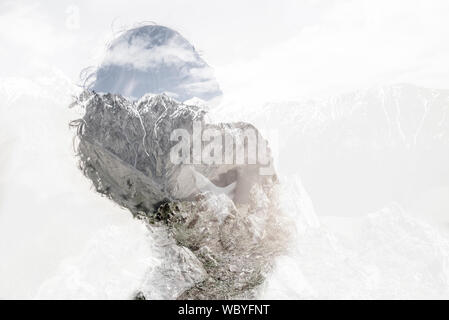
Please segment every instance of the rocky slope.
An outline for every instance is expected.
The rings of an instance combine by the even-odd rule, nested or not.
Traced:
[[[258,148],[258,156],[264,152],[263,159],[269,159],[267,163],[259,163],[261,158],[253,159],[249,149],[249,140],[245,140],[245,128],[260,136],[254,127],[245,123],[209,124],[205,116],[206,112],[198,107],[181,104],[164,95],[147,95],[135,102],[118,95],[84,91],[73,104],[86,109],[84,117],[71,123],[77,130],[80,166],[85,175],[92,181],[97,191],[131,212],[150,226],[155,226],[166,229],[168,236],[164,242],[167,249],[167,260],[171,261],[161,273],[167,275],[163,281],[167,286],[164,298],[254,298],[255,290],[263,280],[275,256],[282,252],[289,234],[283,230],[283,216],[277,200],[277,179],[275,173],[261,174],[261,169],[272,168],[271,150]],[[174,163],[170,153],[177,142],[169,138],[175,129],[184,129],[192,138],[193,143],[188,146],[188,155],[194,154],[194,125],[201,125],[200,139],[207,130],[214,130],[222,137],[229,136],[233,142],[232,150],[244,149],[244,162],[206,163],[202,161],[195,163]],[[137,298],[157,298],[152,295],[151,285],[143,285]],[[203,151],[215,140],[200,140]],[[152,278],[145,280],[154,284]]]

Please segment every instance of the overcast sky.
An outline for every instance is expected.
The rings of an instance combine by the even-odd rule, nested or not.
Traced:
[[[220,1],[132,0],[123,1],[89,0],[61,0],[33,1],[0,0],[0,162],[0,258],[8,264],[0,263],[0,297],[32,297],[48,278],[56,296],[60,297],[73,292],[86,298],[85,292],[97,294],[88,297],[125,297],[137,287],[140,274],[153,262],[151,243],[139,224],[111,202],[95,194],[77,168],[73,154],[73,132],[68,131],[70,94],[60,76],[77,83],[82,68],[98,65],[104,57],[106,45],[119,31],[141,22],[151,21],[176,29],[194,45],[208,63],[213,66],[227,103],[243,106],[248,103],[298,99],[302,97],[324,96],[380,84],[404,82],[438,88],[449,88],[449,0],[353,0]],[[291,285],[291,275],[301,269],[299,265],[285,263],[288,277],[280,286]],[[9,96],[18,96],[25,91],[24,96],[13,104],[8,102]],[[402,267],[385,274],[394,276],[404,271]],[[401,260],[395,258],[384,263],[388,267]],[[56,272],[62,260],[62,271]],[[301,280],[292,283],[298,288]],[[412,264],[410,274],[416,275]]]
[[[151,21],[174,28],[186,37],[213,67],[225,94],[243,99],[276,100],[335,93],[388,82],[408,82],[434,87],[447,87],[449,71],[449,19],[449,2],[424,0],[400,1],[291,0],[281,1],[152,1],[144,0],[120,2],[102,1],[10,1],[0,0],[0,77],[20,76],[27,77],[43,75],[49,67],[60,70],[75,82],[82,68],[100,63],[106,43],[112,39],[114,33],[140,22]]]

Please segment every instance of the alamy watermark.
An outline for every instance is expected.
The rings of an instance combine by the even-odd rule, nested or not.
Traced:
[[[259,174],[264,175],[274,175],[272,159],[272,145],[269,149],[267,142],[255,128],[250,126],[243,128],[231,127],[224,129],[209,126],[204,129],[201,121],[193,121],[192,133],[186,129],[180,128],[173,130],[170,136],[170,141],[177,142],[170,150],[170,160],[173,164],[214,165],[259,165]]]
[[[76,30],[80,29],[80,10],[78,6],[74,5],[71,5],[67,7],[65,12],[67,16],[66,17],[65,25],[67,29],[72,30]]]

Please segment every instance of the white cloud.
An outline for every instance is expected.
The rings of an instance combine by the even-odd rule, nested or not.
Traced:
[[[144,41],[140,38],[134,38],[130,44],[126,41],[121,41],[110,48],[105,58],[104,64],[129,65],[137,69],[144,70],[155,67],[162,64],[169,65],[180,65],[186,62],[194,62],[196,58],[193,50],[181,47],[176,41],[172,40],[161,46],[148,48],[148,42]]]
[[[445,57],[449,56],[449,23],[447,19],[449,12],[449,3],[442,1],[417,1],[350,1],[340,2],[319,21],[302,29],[297,35],[282,43],[263,51],[256,59],[238,60],[230,64],[219,66],[217,76],[225,94],[231,93],[235,97],[249,101],[256,99],[261,101],[281,99],[296,99],[300,97],[335,93],[352,90],[361,87],[393,82],[409,82],[427,86],[440,87],[447,87],[449,76],[449,62]]]

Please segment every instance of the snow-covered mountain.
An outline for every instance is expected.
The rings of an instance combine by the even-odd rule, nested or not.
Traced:
[[[33,78],[13,77],[1,78],[0,85],[0,254],[2,262],[0,266],[0,298],[9,299],[17,298],[30,299],[37,295],[42,298],[130,298],[141,281],[150,263],[155,261],[154,252],[148,240],[148,230],[138,221],[131,219],[119,208],[92,192],[89,184],[78,170],[73,145],[73,133],[69,129],[68,122],[76,116],[76,111],[67,107],[77,89],[60,70],[44,69],[41,76]]]
[[[248,112],[241,108],[235,113],[241,119],[252,123],[260,128],[268,127],[278,132],[279,172],[286,174],[299,173],[319,213],[331,215],[359,214],[379,209],[389,202],[396,201],[415,210],[426,210],[425,214],[448,218],[449,172],[449,90],[438,90],[419,87],[413,85],[399,84],[366,89],[323,100],[306,100],[295,102],[268,103]],[[230,114],[229,105],[226,110],[217,110],[217,114]],[[437,205],[424,205],[429,202]]]
[[[427,148],[444,164],[447,144],[447,127],[444,121],[447,97],[444,91],[399,86],[396,90],[407,88],[417,95],[409,100],[398,98],[402,131],[407,132],[405,142],[395,126],[391,126],[391,140],[385,132],[368,134],[378,128],[368,121],[368,109],[382,107],[379,89],[348,95],[346,99],[330,101],[268,104],[245,115],[242,107],[238,116],[240,120],[252,119],[283,129],[289,139],[281,139],[281,151],[293,145],[292,153],[303,156],[290,159],[292,167],[296,158],[300,160],[303,186],[297,183],[282,193],[282,205],[294,218],[298,232],[290,252],[278,260],[276,270],[269,277],[261,298],[443,298],[448,296],[447,236],[433,227],[411,218],[395,207],[359,218],[315,218],[313,210],[314,205],[319,211],[323,206],[316,189],[310,188],[317,178],[324,188],[330,188],[325,182],[341,185],[332,190],[351,204],[357,200],[369,183],[363,180],[354,194],[350,194],[345,180],[332,182],[333,177],[346,174],[349,182],[354,176],[346,171],[329,174],[344,145],[353,153],[366,154],[358,161],[368,161],[367,150],[384,150],[372,154],[378,157],[389,154],[391,164],[398,150],[413,150],[418,153]],[[171,284],[160,281],[160,269],[172,261],[155,244],[156,235],[149,232],[142,223],[133,219],[123,210],[95,194],[77,168],[68,123],[74,117],[65,105],[72,89],[62,84],[67,82],[56,74],[47,71],[45,78],[37,79],[10,78],[2,80],[0,87],[0,145],[3,151],[0,156],[0,254],[6,263],[0,264],[0,297],[11,298],[131,298],[143,280],[154,284],[153,291],[155,295],[162,293],[160,286]],[[429,93],[439,93],[429,105],[429,110],[415,144],[406,141],[412,141],[405,119],[410,114],[407,105],[415,106],[413,114],[406,119],[422,119],[424,109],[417,99],[436,96]],[[329,159],[322,159],[328,175],[322,173],[323,168],[312,163],[319,160],[321,149],[328,150]],[[397,110],[392,95],[387,95],[387,109],[392,120]],[[443,164],[429,168],[436,175],[444,169]],[[377,123],[388,129],[387,121],[378,114]],[[365,139],[359,144],[344,144],[354,138]],[[337,137],[341,125],[358,131],[345,130]],[[304,188],[311,194],[313,203],[307,198]],[[332,104],[338,117],[331,117]],[[309,146],[308,153],[302,154],[303,146]],[[448,180],[443,176],[437,180],[443,183]],[[426,211],[432,202],[424,202]],[[352,101],[362,101],[351,108]],[[384,92],[395,92],[390,86]],[[333,213],[338,214],[339,207],[334,207]],[[374,142],[365,147],[365,140]],[[390,178],[387,182],[401,182]]]
[[[92,75],[95,79],[91,84],[91,88],[96,91],[123,95],[128,97],[139,98],[148,93],[158,94],[165,93],[181,102],[196,97],[207,101],[221,96],[221,90],[213,75],[213,71],[189,42],[177,32],[169,28],[158,25],[147,25],[128,30],[113,40],[100,67]]]

